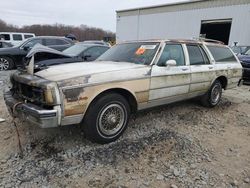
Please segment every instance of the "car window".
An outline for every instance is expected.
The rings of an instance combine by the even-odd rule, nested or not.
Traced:
[[[0,34],[0,39],[9,40],[10,40],[10,35],[8,34]]]
[[[125,62],[139,64],[145,65],[149,65],[152,61],[155,56],[157,51],[159,47],[159,43],[157,42],[136,42],[132,43],[126,43],[118,44],[114,46],[101,56],[97,59],[100,61],[111,61],[119,63],[120,62]]]
[[[57,42],[57,40],[55,39],[45,39],[45,45],[47,46],[58,45]]]
[[[202,50],[198,45],[187,45],[187,49],[189,54],[190,65],[201,65],[208,64],[209,61],[204,59],[205,56],[204,55],[205,52],[203,51]]]
[[[89,46],[85,44],[81,43],[78,43],[64,50],[63,53],[70,56],[80,56],[82,52],[88,48]]]
[[[217,46],[207,46],[214,58],[217,63],[224,62],[237,62],[237,61],[234,55],[230,50],[229,48]]]
[[[60,39],[55,39],[57,40],[57,44],[60,45],[65,45],[69,44],[66,40]]]
[[[16,41],[22,41],[22,35],[20,34],[13,34],[13,40]]]
[[[84,56],[89,56],[88,59],[89,60],[94,60],[98,58],[100,56],[106,51],[107,51],[108,48],[102,47],[92,47],[88,49],[84,52]]]
[[[3,42],[2,45],[3,48],[11,47],[12,45],[8,43]]]
[[[204,60],[205,64],[210,64],[210,62],[208,56],[205,51],[203,47],[199,46],[200,49]]]
[[[244,55],[250,55],[250,49],[248,49],[245,53],[244,51]]]
[[[42,44],[42,39],[35,39],[31,40],[24,45],[24,47],[28,47],[31,48],[35,45],[39,43]]]
[[[25,40],[26,39],[31,38],[34,36],[32,35],[24,35]]]
[[[183,49],[181,45],[179,44],[167,44],[164,49],[159,60],[157,64],[159,66],[165,66],[166,62],[169,60],[175,60],[177,64],[177,66],[183,66],[185,65],[185,61]]]
[[[65,40],[61,39],[45,39],[46,46],[62,45],[64,45],[68,44]]]

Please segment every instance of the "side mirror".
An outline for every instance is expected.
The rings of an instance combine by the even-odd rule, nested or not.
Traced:
[[[176,66],[177,64],[176,60],[170,60],[166,61],[166,66]]]
[[[27,51],[31,48],[28,46],[24,46],[23,49],[25,51]]]
[[[85,55],[84,54],[83,59],[87,61],[91,56],[92,55]]]

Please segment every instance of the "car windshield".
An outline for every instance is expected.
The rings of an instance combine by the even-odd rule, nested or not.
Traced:
[[[70,56],[78,56],[85,50],[90,46],[82,43],[77,43],[79,44],[76,44],[64,50],[63,53]]]
[[[97,59],[99,60],[97,61],[106,61],[123,62],[127,62],[131,63],[149,65],[153,59],[159,47],[160,43],[154,42],[139,42],[135,43],[127,43],[119,44],[113,47]]]
[[[250,55],[250,49],[249,49],[242,54],[246,55]]]
[[[249,55],[250,54],[246,54],[244,53],[248,53],[247,52],[250,48],[250,46],[234,46],[231,48],[235,54]]]
[[[247,47],[243,53],[241,54],[246,55],[250,55],[250,47]]]

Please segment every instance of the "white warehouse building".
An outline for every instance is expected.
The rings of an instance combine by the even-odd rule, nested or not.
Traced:
[[[250,45],[250,0],[194,0],[192,1],[187,1],[178,3],[158,5],[159,6],[146,7],[117,11],[117,23],[116,36],[117,42],[135,40],[158,39],[189,39],[203,37],[222,41],[226,44],[233,45],[236,41],[240,45]]]

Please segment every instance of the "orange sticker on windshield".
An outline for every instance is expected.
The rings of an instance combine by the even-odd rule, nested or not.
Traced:
[[[143,55],[145,53],[146,49],[145,48],[141,48],[141,46],[136,52],[135,54],[138,55]]]

